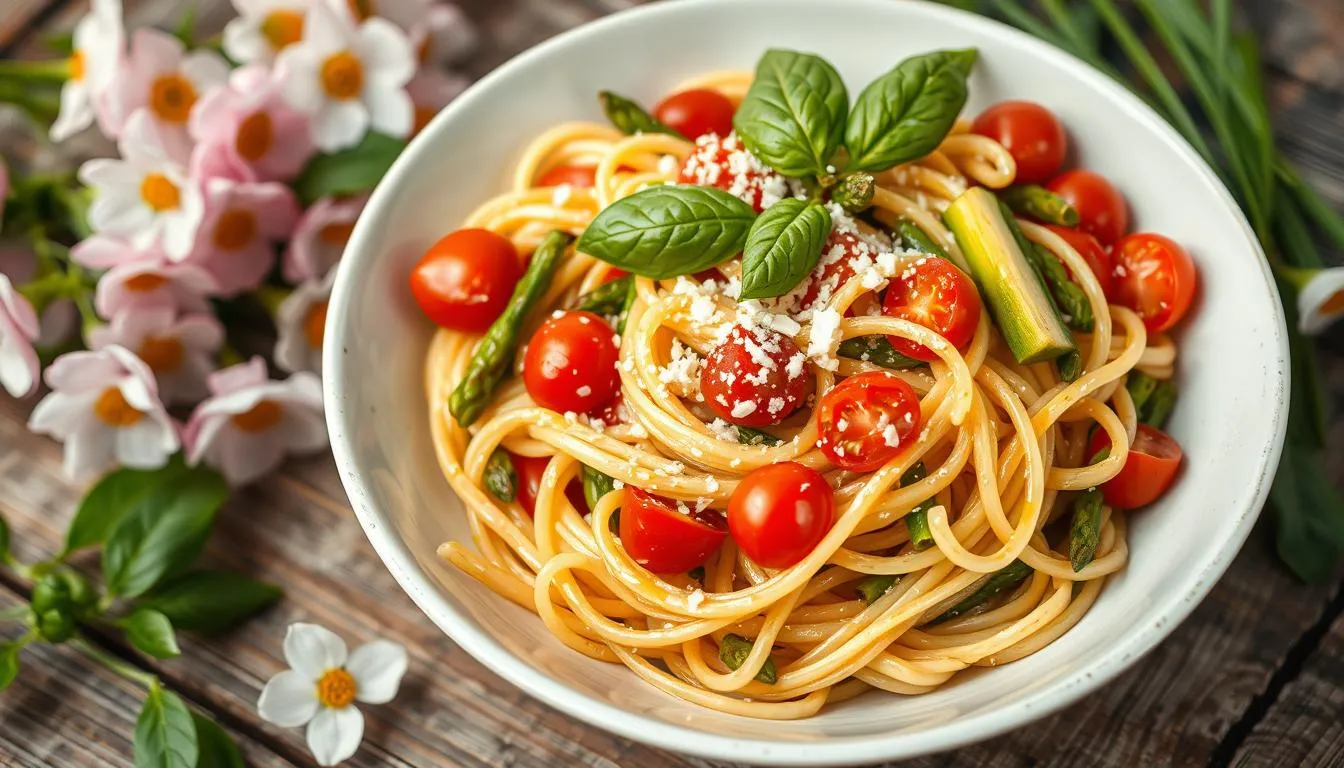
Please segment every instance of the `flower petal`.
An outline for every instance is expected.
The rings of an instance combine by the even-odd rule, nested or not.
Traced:
[[[258,702],[258,714],[264,720],[280,727],[298,727],[310,722],[319,711],[316,681],[294,670],[286,670],[271,678],[264,687]]]
[[[62,142],[90,126],[94,119],[94,112],[88,89],[84,84],[72,81],[64,84],[60,93],[60,103],[58,117],[51,126],[50,137],[53,142]]]
[[[389,21],[376,17],[368,20],[357,31],[353,50],[367,68],[373,90],[402,86],[411,78],[415,71],[415,61],[410,46],[410,42],[404,33]]]
[[[289,627],[284,642],[284,652],[286,660],[293,669],[304,674],[314,681],[318,680],[326,670],[344,666],[348,654],[346,645],[342,639],[324,627],[318,625],[305,623],[296,623]]]
[[[357,701],[373,704],[382,704],[391,701],[395,696],[408,665],[407,653],[404,646],[387,640],[378,640],[358,647],[350,655],[345,668],[355,679],[357,686]]]
[[[412,100],[404,88],[374,87],[365,90],[364,97],[370,109],[372,127],[376,130],[396,138],[403,138],[409,135],[414,125],[415,108]]]
[[[317,147],[329,153],[357,145],[367,132],[371,120],[367,107],[357,99],[348,101],[329,101],[322,105],[314,116],[313,127],[313,138]]]
[[[309,723],[306,736],[309,748],[318,764],[322,766],[333,766],[351,757],[357,750],[363,737],[364,721],[362,714],[352,706],[341,709],[323,709]]]

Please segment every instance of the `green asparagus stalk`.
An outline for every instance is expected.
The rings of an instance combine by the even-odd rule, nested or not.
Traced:
[[[936,625],[962,616],[984,604],[994,597],[1017,586],[1034,571],[1019,560],[1015,561],[991,575],[983,582],[982,586],[969,596],[927,624]]]
[[[782,445],[785,441],[774,435],[764,431],[742,426],[734,426],[734,430],[738,441],[741,444],[752,446],[775,446]]]
[[[870,575],[861,580],[855,588],[866,604],[870,605],[875,602],[894,586],[898,578],[896,575]]]
[[[580,473],[581,474],[584,497],[590,511],[596,508],[598,501],[608,493],[615,489],[615,479],[600,471],[586,465],[582,465]]]
[[[605,316],[617,316],[624,312],[627,306],[631,287],[635,278],[629,274],[605,283],[579,297],[575,306],[575,310],[586,311]]]
[[[871,207],[876,187],[875,177],[865,171],[846,175],[832,191],[832,200],[838,204],[849,213],[859,213]]]
[[[664,124],[634,101],[609,91],[600,91],[598,95],[604,113],[616,128],[626,135],[634,135],[640,133],[661,133],[681,138],[687,138],[679,132]]]
[[[1133,402],[1133,406],[1141,421],[1148,402],[1158,386],[1157,380],[1139,370],[1134,370],[1129,373],[1126,383],[1126,387]]]
[[[1034,244],[1034,258],[1043,274],[1052,297],[1069,326],[1078,331],[1089,332],[1093,330],[1095,320],[1091,304],[1086,294],[1078,284],[1072,280],[1064,266],[1044,247]]]
[[[1174,407],[1178,392],[1177,386],[1173,380],[1168,379],[1159,383],[1156,387],[1148,401],[1140,419],[1144,423],[1154,427],[1162,428]]]
[[[744,664],[753,647],[753,642],[735,634],[729,634],[724,637],[719,649],[720,660],[731,669],[737,670]],[[776,666],[772,657],[768,656],[754,678],[761,683],[774,684],[777,680]]]
[[[1079,572],[1093,561],[1100,538],[1100,532],[1103,514],[1103,500],[1101,490],[1094,487],[1080,494],[1074,501],[1069,550],[1070,560],[1074,572]]]
[[[928,364],[904,355],[896,351],[885,336],[868,336],[849,338],[839,345],[838,354],[843,357],[871,363],[880,367],[896,370],[910,369]]]
[[[1036,185],[1020,185],[1011,187],[1000,193],[1002,198],[1014,212],[1025,215],[1046,223],[1069,227],[1078,226],[1080,219],[1078,212],[1065,199],[1043,187]]]
[[[922,502],[911,511],[905,518],[912,548],[917,552],[927,550],[935,544],[928,522],[927,515],[929,510],[934,506],[935,501],[932,497]],[[901,486],[907,486],[920,481],[927,477],[927,469],[922,461],[912,466],[904,475],[901,480]]]
[[[896,225],[895,232],[900,238],[905,248],[941,258],[948,258],[946,250],[940,246],[923,230],[911,220],[902,219]]]
[[[636,300],[637,288],[632,276],[632,278],[626,287],[626,296],[624,304],[618,314],[615,330],[618,335],[623,335],[626,327],[630,311]]]
[[[1061,379],[1066,382],[1071,382],[1076,381],[1081,374],[1083,369],[1083,360],[1080,352],[1076,350],[1064,354],[1056,360],[1057,368]]]
[[[503,502],[510,502],[515,501],[518,481],[516,470],[508,453],[502,448],[496,448],[489,458],[485,467],[483,477],[483,485],[490,493]]]
[[[470,360],[465,376],[451,394],[449,400],[450,411],[461,426],[467,426],[474,422],[485,409],[494,392],[511,371],[524,322],[548,287],[561,258],[575,237],[565,232],[552,231],[541,243],[534,254],[526,272],[516,287],[509,304],[487,332]]]

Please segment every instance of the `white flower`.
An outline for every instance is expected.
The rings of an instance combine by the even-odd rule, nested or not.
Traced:
[[[40,401],[30,417],[28,427],[32,432],[48,434],[64,442],[64,467],[67,477],[79,478],[117,462],[124,466],[139,469],[153,469],[163,466],[179,447],[178,431],[159,398],[154,376],[148,367],[131,352],[120,346],[110,346],[98,351],[71,352],[60,357],[47,368],[44,379],[52,391]]]
[[[256,356],[249,361],[218,371],[209,377],[208,384],[213,396],[197,406],[184,430],[188,464],[194,465],[202,461],[220,470],[231,484],[244,485],[262,476],[278,465],[287,453],[310,453],[324,448],[328,441],[323,414],[320,379],[311,373],[298,373],[283,381],[269,380],[264,359]]]
[[[309,280],[302,283],[280,304],[277,313],[278,340],[274,353],[275,362],[281,369],[292,372],[303,371],[321,372],[322,345],[329,300],[336,273],[332,267],[323,278]]]
[[[129,120],[138,110],[145,110],[158,129],[169,156],[176,162],[186,164],[192,146],[187,123],[198,99],[209,90],[224,84],[228,80],[229,66],[219,55],[207,49],[186,51],[182,42],[170,34],[150,28],[140,28],[133,33],[126,67],[119,75],[108,102],[114,121]]]
[[[36,386],[40,362],[32,344],[38,340],[41,328],[37,315],[28,300],[15,291],[8,277],[0,273],[0,385],[14,397],[23,397],[31,393]]]
[[[271,64],[279,52],[303,38],[306,14],[313,4],[313,0],[233,0],[233,5],[240,15],[225,26],[222,38],[224,51],[234,60],[244,64]]]
[[[179,317],[171,308],[129,308],[114,316],[109,324],[94,327],[87,331],[89,347],[96,350],[115,345],[132,350],[155,373],[163,400],[169,404],[196,403],[208,395],[207,378],[215,369],[212,358],[222,344],[224,336],[222,325],[209,314],[190,314]]]
[[[118,143],[121,159],[100,158],[87,161],[79,170],[80,181],[94,189],[95,197],[89,209],[89,222],[95,231],[125,238],[141,250],[159,242],[170,258],[180,262],[189,255],[203,214],[203,199],[197,184],[188,178],[186,168],[169,155],[158,130],[145,110],[140,110],[131,116]]]
[[[457,6],[447,2],[436,2],[406,28],[414,49],[421,64],[428,66],[443,66],[459,60],[475,49],[479,42],[476,30]]]
[[[1304,334],[1318,334],[1339,318],[1344,315],[1344,267],[1336,267],[1316,271],[1299,290],[1297,298],[1300,331]]]
[[[382,18],[370,18],[357,27],[347,14],[338,14],[324,4],[315,5],[306,18],[303,40],[284,49],[277,59],[277,71],[285,98],[298,110],[312,116],[314,144],[324,151],[334,151],[358,144],[370,128],[394,137],[407,137],[413,125],[413,105],[404,87],[414,73],[415,63],[407,36],[393,24]]]
[[[348,652],[346,644],[332,632],[318,625],[298,623],[289,627],[284,642],[284,655],[291,669],[280,673],[268,681],[258,701],[258,714],[266,721],[282,727],[307,726],[307,743],[319,766],[333,766],[353,756],[363,738],[364,718],[353,703],[385,704],[394,698],[409,664],[404,646],[385,640],[376,640]]]
[[[120,0],[92,0],[90,12],[77,23],[73,33],[74,50],[70,60],[70,76],[61,89],[59,114],[49,131],[51,139],[59,143],[88,127],[98,116],[103,131],[114,138],[120,127],[107,121],[105,98],[123,61],[124,51],[124,33]]]

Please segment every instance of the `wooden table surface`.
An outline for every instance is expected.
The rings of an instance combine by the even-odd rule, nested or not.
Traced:
[[[281,643],[286,625],[301,620],[325,624],[355,643],[386,636],[407,645],[411,669],[394,704],[368,708],[365,743],[350,766],[708,766],[712,763],[651,749],[587,726],[529,698],[478,664],[439,632],[398,588],[359,530],[329,457],[290,463],[283,472],[232,497],[206,555],[212,562],[286,586],[287,599],[237,632],[214,641],[185,636],[181,658],[153,663],[106,639],[107,650],[154,671],[195,706],[213,713],[238,739],[251,766],[311,765],[300,730],[274,728],[259,721],[254,708],[264,681],[282,668]],[[908,765],[1344,765],[1344,577],[1310,589],[1294,581],[1274,560],[1271,531],[1263,522],[1225,576],[1189,619],[1132,670],[1068,710],[987,742]],[[18,682],[0,698],[0,767],[130,766],[133,728],[141,692],[64,647],[32,646]],[[1241,3],[1264,41],[1279,133],[1288,152],[1338,205],[1344,200],[1344,3],[1339,0],[1258,0]],[[0,512],[11,524],[17,555],[29,561],[53,555],[81,492],[61,479],[59,445],[28,433],[23,425],[33,404],[0,397]],[[566,28],[635,3],[631,0],[469,0],[460,3],[481,31],[482,48],[465,66],[477,77],[514,54]],[[81,0],[0,0],[0,55],[37,55],[44,34],[68,29],[85,7]],[[1336,411],[1344,402],[1344,326],[1326,337],[1322,359]],[[173,0],[125,0],[131,25],[164,23],[188,4]],[[1338,484],[1344,476],[1344,419],[1332,419],[1330,473]],[[227,0],[198,0],[203,24],[219,27],[230,13]],[[0,611],[25,590],[0,570]]]

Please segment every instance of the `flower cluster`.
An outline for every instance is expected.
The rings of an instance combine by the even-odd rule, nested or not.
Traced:
[[[472,48],[474,35],[456,7],[440,0],[382,0],[376,5],[344,0],[232,0],[238,14],[215,39],[198,46],[156,28],[125,29],[120,0],[93,0],[90,12],[76,25],[50,136],[59,142],[93,126],[117,145],[116,157],[89,160],[77,171],[80,226],[65,248],[56,237],[39,242],[35,276],[20,283],[19,270],[0,267],[0,383],[14,397],[29,396],[43,379],[50,390],[31,414],[30,429],[64,441],[66,472],[80,478],[116,465],[141,468],[161,467],[176,453],[218,469],[235,485],[250,482],[274,467],[286,453],[318,451],[326,445],[319,381],[323,328],[336,263],[377,177],[325,186],[313,166],[349,164],[371,142],[395,152],[466,84],[444,66]],[[262,357],[243,362],[221,320],[225,309],[250,301],[269,310],[276,323],[275,365],[289,376],[273,380]],[[82,343],[43,348],[47,311],[60,303],[77,306],[83,318]],[[9,193],[10,183],[0,163],[0,211]]]

